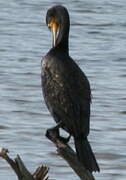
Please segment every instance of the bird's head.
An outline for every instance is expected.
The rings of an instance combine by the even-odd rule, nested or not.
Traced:
[[[58,5],[56,6],[54,6],[50,8],[47,12],[46,19],[46,23],[49,29],[51,30],[52,34],[52,46],[55,47],[60,43],[64,44],[65,43],[69,44],[68,43],[69,28],[70,24],[69,15],[67,9],[65,7]]]

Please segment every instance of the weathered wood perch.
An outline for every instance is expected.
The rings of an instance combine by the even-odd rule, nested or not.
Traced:
[[[49,169],[45,166],[42,165],[38,167],[34,173],[32,174],[28,171],[24,164],[19,155],[17,155],[17,157],[13,160],[9,157],[8,152],[8,150],[3,148],[0,148],[0,158],[1,156],[4,160],[5,159],[15,172],[18,178],[18,180],[48,180],[47,174]]]
[[[95,179],[92,174],[87,170],[86,170],[84,166],[79,162],[75,152],[73,150],[68,144],[64,144],[61,140],[57,138],[53,132],[54,131],[47,131],[47,132],[46,136],[56,145],[58,153],[67,161],[70,166],[80,178],[82,180],[95,180]],[[17,156],[14,160],[10,158],[8,154],[8,150],[3,148],[0,148],[0,158],[1,156],[4,160],[5,159],[15,172],[18,178],[18,180],[48,180],[47,174],[49,169],[45,166],[42,165],[38,167],[34,173],[32,174],[28,171],[24,164],[19,155],[17,155]]]
[[[73,150],[68,144],[64,144],[61,140],[56,137],[53,131],[48,130],[46,134],[47,138],[49,139],[56,145],[58,153],[64,158],[75,172],[80,178],[82,180],[95,180],[94,176],[87,170],[85,168],[81,163],[82,162],[79,162],[75,152]]]

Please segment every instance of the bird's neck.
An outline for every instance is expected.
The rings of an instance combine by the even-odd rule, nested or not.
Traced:
[[[56,49],[62,50],[63,51],[67,53],[69,53],[69,46],[68,39],[65,40],[64,38],[57,46]]]
[[[65,46],[67,45],[61,44],[57,45],[59,46],[53,47],[50,51],[51,53],[55,55],[56,54],[60,57],[64,57],[69,56],[69,51],[67,47]]]
[[[61,49],[62,49],[62,51],[69,53],[69,24],[64,25],[66,26],[61,26],[61,27],[57,41],[57,45],[56,48]]]

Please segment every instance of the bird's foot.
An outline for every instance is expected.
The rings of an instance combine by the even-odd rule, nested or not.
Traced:
[[[49,128],[51,129],[47,129],[46,134],[45,134],[47,138],[52,139],[57,139],[59,136],[59,130],[55,128]]]
[[[70,134],[67,138],[60,136],[59,129],[62,125],[62,122],[59,122],[55,127],[48,129],[47,130],[45,135],[47,135],[45,136],[51,140],[55,141],[59,140],[63,142],[65,144],[67,144],[69,141],[71,136]]]
[[[56,135],[57,136],[59,136],[59,128],[61,127],[62,123],[63,122],[59,122],[57,125],[49,129],[47,129],[46,134],[47,137],[49,133],[52,133]]]
[[[59,128],[60,128],[62,123],[60,121],[56,126],[49,129],[47,129],[46,134],[45,134],[47,138],[52,139],[50,140],[56,141],[56,139],[59,139]]]
[[[65,144],[67,144],[69,141],[71,136],[70,134],[67,138],[60,136],[58,137],[60,141],[61,141]]]

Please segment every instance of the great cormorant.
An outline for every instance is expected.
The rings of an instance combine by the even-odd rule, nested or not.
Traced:
[[[65,130],[74,137],[75,147],[77,154],[78,158],[83,164],[90,172],[95,171],[99,171],[99,167],[96,161],[95,157],[93,153],[90,145],[87,139],[88,133],[89,135],[90,117],[91,90],[89,82],[86,76],[79,67],[69,55],[69,48],[68,43],[70,22],[69,15],[67,9],[61,5],[54,6],[47,11],[46,19],[47,27],[51,30],[53,38],[52,47],[42,60],[42,76],[41,74],[42,82],[42,86],[44,98],[48,108],[54,119],[58,125],[57,134],[59,134],[59,126]]]

